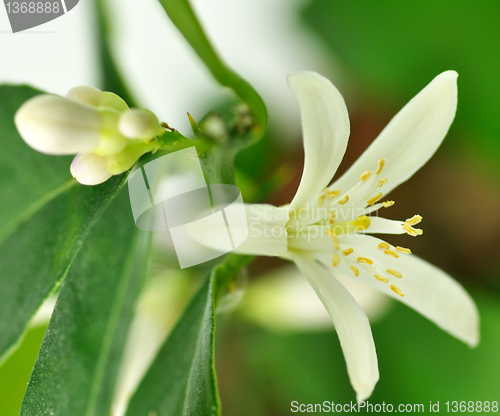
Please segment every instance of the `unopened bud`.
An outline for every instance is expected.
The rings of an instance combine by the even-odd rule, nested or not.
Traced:
[[[93,153],[81,153],[76,155],[72,162],[70,170],[73,177],[80,183],[86,185],[96,185],[106,181],[113,175],[108,169],[108,161],[106,157],[100,156]]]
[[[122,135],[130,139],[142,139],[144,140],[156,137],[164,132],[156,116],[150,111],[142,109],[132,109],[122,113],[119,121],[118,128]]]
[[[66,98],[97,107],[106,107],[114,109],[121,113],[122,112],[128,110],[128,106],[122,98],[115,94],[110,92],[103,92],[96,88],[88,86],[79,86],[73,88],[66,93]]]
[[[99,133],[103,118],[97,109],[88,105],[53,95],[39,95],[29,100],[22,105],[15,115],[15,124],[21,136],[28,145],[39,152],[56,155],[65,155],[91,151],[99,144],[100,137]]]

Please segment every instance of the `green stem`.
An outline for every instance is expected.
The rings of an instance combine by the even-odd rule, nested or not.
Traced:
[[[188,1],[189,0],[159,0],[169,17],[205,64],[215,78],[220,84],[233,90],[248,106],[254,118],[254,125],[251,131],[253,140],[258,141],[263,135],[267,127],[267,111],[264,102],[260,96],[252,86],[224,64],[209,42]]]

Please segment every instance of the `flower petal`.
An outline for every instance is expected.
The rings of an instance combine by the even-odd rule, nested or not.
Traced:
[[[288,82],[298,102],[301,113],[305,158],[304,172],[297,192],[291,204],[291,208],[297,209],[315,200],[324,188],[328,185],[336,171],[344,155],[346,148],[350,131],[348,114],[343,97],[328,79],[314,72],[304,72],[288,76]]]
[[[370,217],[370,223],[369,227],[365,231],[365,233],[374,234],[405,234],[405,230],[403,228],[404,222],[402,221],[392,220],[375,216]]]
[[[371,394],[379,378],[377,356],[369,322],[364,312],[351,295],[328,271],[313,259],[300,255],[289,253],[293,260],[312,286],[328,311],[332,319],[339,338],[346,362],[351,383],[357,394],[358,401],[367,399]]]
[[[408,305],[435,323],[441,328],[472,347],[477,345],[479,338],[479,318],[477,309],[474,302],[470,296],[460,284],[443,271],[412,254],[397,253],[396,249],[390,245],[390,250],[398,254],[398,258],[388,253],[384,254],[385,249],[378,248],[383,241],[374,237],[361,235],[357,236],[341,236],[339,239],[342,246],[354,248],[353,258],[364,257],[372,260],[377,271],[370,272],[370,268],[358,267],[360,280]],[[346,262],[342,262],[337,266],[342,272],[354,277]],[[374,272],[389,279],[389,283],[384,283],[374,278]],[[403,298],[391,289],[390,285],[395,285],[404,294]],[[401,279],[385,272],[389,269],[402,274]],[[321,260],[325,265],[330,265],[330,258],[323,256]]]
[[[287,250],[287,234],[285,226],[288,220],[287,210],[264,204],[245,204],[246,218],[235,217],[230,225],[230,230],[233,235],[244,235],[248,230],[248,235],[245,241],[235,248],[233,252],[242,254],[272,256],[279,256],[285,254]],[[210,224],[203,222],[203,230],[196,229],[198,222],[194,222],[189,225],[189,233],[194,240],[206,247],[223,252],[227,252],[226,248],[226,240],[221,240],[217,238],[218,234],[215,229],[212,233],[208,228]]]
[[[338,188],[345,192],[355,185],[364,171],[376,169],[378,160],[384,158],[386,162],[385,166],[380,174],[381,179],[386,177],[389,181],[380,189],[385,195],[400,184],[408,179],[430,159],[442,142],[455,116],[457,101],[457,88],[456,81],[458,74],[454,71],[446,71],[439,75],[405,106],[391,121],[378,137],[342,177],[333,184],[332,188]]]

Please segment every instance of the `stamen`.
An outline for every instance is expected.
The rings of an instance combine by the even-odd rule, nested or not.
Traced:
[[[403,297],[405,296],[398,287],[394,285],[390,285],[391,290],[400,296]]]
[[[416,229],[406,223],[404,223],[403,226],[404,231],[408,232],[406,233],[408,234],[415,237],[423,234],[423,230],[421,229]]]
[[[359,271],[356,267],[352,266],[350,266],[350,268],[354,273],[357,278],[359,275]]]
[[[335,220],[336,214],[333,210],[330,214],[329,222],[330,224],[334,224]]]
[[[330,198],[330,196],[328,188],[324,188],[323,191],[323,192],[318,198],[318,203],[319,207],[322,207],[323,205],[323,203],[326,198]]]
[[[334,244],[334,246],[336,250],[340,250],[340,247],[337,235],[334,233],[333,232],[332,237]]]
[[[382,203],[384,208],[387,208],[393,206],[395,203],[395,201],[387,201]]]
[[[334,254],[332,258],[332,264],[335,268],[339,263],[340,261],[340,257],[336,254]]]
[[[329,194],[331,198],[334,198],[340,195],[341,191],[338,189],[333,190],[329,191]]]
[[[390,248],[389,244],[385,243],[386,242],[381,242],[378,246],[379,249],[388,249]]]
[[[381,276],[375,274],[374,276],[376,279],[385,283],[388,283],[389,281],[389,279],[381,277]]]
[[[383,178],[385,179],[380,180],[377,185],[376,188],[379,188],[388,182],[387,178]]]
[[[371,265],[373,264],[373,261],[368,258],[362,257],[358,257],[357,260],[357,262],[361,263],[365,263]]]
[[[336,234],[332,229],[327,228],[326,231],[326,232],[332,239],[334,243],[335,249],[338,250],[340,249],[340,247],[337,235]]]
[[[385,158],[384,160],[383,158],[378,161],[378,167],[376,171],[375,172],[376,175],[379,175],[381,172],[385,164]]]
[[[386,269],[386,272],[396,277],[401,278],[402,278],[402,274],[392,269]]]
[[[369,217],[365,215],[362,215],[352,222],[355,228],[355,231],[363,231],[367,229],[370,225],[371,221]]]
[[[370,205],[372,205],[376,203],[382,196],[382,191],[371,198],[367,200],[367,204]]]
[[[389,255],[391,255],[396,258],[399,258],[399,255],[395,252],[391,250],[386,250],[385,249],[384,254]]]
[[[360,180],[364,182],[370,178],[372,174],[372,172],[371,171],[367,171],[365,172],[360,176]]]
[[[398,246],[396,246],[396,251],[407,254],[411,254],[411,250],[410,249]]]
[[[349,196],[348,195],[344,195],[346,196],[337,202],[341,205],[343,205],[348,202],[349,198]]]
[[[422,220],[422,216],[418,215],[414,215],[413,217],[406,220],[405,219],[405,223],[411,226],[415,225],[421,222]]]
[[[343,253],[346,257],[347,256],[352,253],[353,253],[354,250],[351,248],[349,248],[345,250],[344,249]]]

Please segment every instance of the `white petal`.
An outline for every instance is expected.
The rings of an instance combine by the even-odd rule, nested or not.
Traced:
[[[378,160],[384,158],[387,162],[380,175],[381,179],[386,177],[389,181],[380,189],[385,195],[400,184],[408,179],[430,159],[442,142],[454,118],[457,104],[457,88],[456,81],[458,74],[454,71],[447,71],[439,75],[405,106],[391,121],[378,137],[344,175],[331,186],[335,188],[339,188],[344,192],[348,190],[358,182],[360,174],[367,170],[376,170]]]
[[[406,232],[403,228],[404,221],[392,220],[374,216],[370,217],[370,225],[365,232],[371,234],[403,234]]]
[[[290,254],[294,261],[313,287],[331,316],[339,338],[346,362],[351,383],[357,394],[358,401],[367,399],[371,394],[379,378],[377,359],[374,343],[369,322],[364,312],[345,288],[323,267],[313,259],[298,255]]]
[[[304,72],[288,76],[288,82],[298,102],[301,113],[305,158],[304,172],[297,192],[291,204],[292,208],[297,209],[316,199],[324,188],[328,185],[336,171],[344,155],[348,140],[350,127],[348,115],[344,100],[340,93],[329,80],[314,72]]]
[[[15,124],[21,136],[28,145],[39,152],[56,155],[66,155],[92,151],[99,143],[99,133],[102,123],[102,119],[97,109],[75,101],[52,95],[40,95],[29,100],[20,107],[15,116]]]
[[[248,235],[245,241],[232,252],[243,254],[271,256],[279,256],[285,254],[287,250],[287,232],[285,226],[288,220],[287,210],[270,205],[264,204],[254,204],[252,205],[245,205],[246,217],[246,221],[236,219],[230,224],[230,229],[233,234],[241,235],[244,234],[248,226]],[[206,229],[206,224],[201,232],[196,229],[196,223],[191,223],[189,230],[191,237],[204,246],[222,252],[226,252],[225,247],[226,242],[216,238],[217,233]]]
[[[112,175],[107,168],[107,158],[90,153],[81,153],[76,155],[72,162],[70,170],[73,177],[80,183],[84,185],[96,185],[107,181]]]
[[[441,328],[471,346],[477,345],[479,338],[479,316],[474,302],[470,296],[460,284],[443,271],[412,254],[399,253],[399,258],[384,254],[384,250],[377,247],[383,240],[364,235],[366,236],[340,236],[341,246],[352,247],[355,251],[349,256],[366,257],[372,260],[378,274],[389,278],[389,284],[378,281],[372,273],[362,267],[358,267],[360,280],[397,299],[411,307],[435,323]],[[341,262],[337,267],[348,276],[355,277],[345,262]],[[403,292],[404,298],[391,291],[390,284],[394,284]],[[387,268],[401,273],[402,277],[398,278],[386,273]],[[329,265],[330,258],[323,257],[322,261]]]

